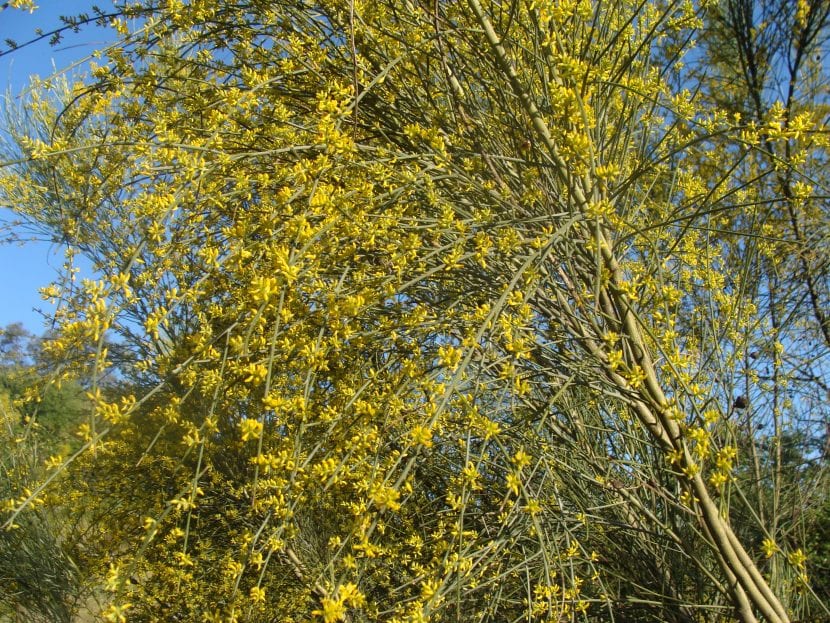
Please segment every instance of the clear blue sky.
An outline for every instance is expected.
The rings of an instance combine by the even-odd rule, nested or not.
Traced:
[[[28,243],[23,247],[0,244],[0,327],[19,320],[33,333],[42,333],[44,325],[42,317],[34,310],[39,308],[47,311],[51,308],[39,296],[38,289],[50,283],[62,262],[62,252],[46,243]],[[28,84],[30,76],[37,74],[44,78],[84,58],[110,41],[111,33],[91,25],[77,33],[67,32],[62,42],[55,48],[49,46],[47,39],[0,57],[0,91],[9,93],[16,98]],[[47,32],[60,26],[59,15],[74,15],[89,11],[94,3],[104,10],[112,9],[112,0],[91,1],[87,0],[41,0],[35,3],[40,7],[32,15],[25,11],[9,9],[0,11],[0,41],[10,38],[21,44],[33,38],[38,27]],[[0,220],[4,221],[10,218],[10,211],[0,206]]]

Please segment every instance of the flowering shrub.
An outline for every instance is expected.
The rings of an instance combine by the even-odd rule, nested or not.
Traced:
[[[44,295],[58,299],[59,336],[46,346],[62,377],[86,378],[94,413],[78,432],[87,450],[62,470],[85,475],[64,486],[72,503],[109,513],[99,547],[108,621],[318,621],[711,620],[781,621],[822,606],[806,594],[805,555],[778,556],[769,541],[777,530],[740,484],[741,432],[734,419],[733,390],[756,345],[771,344],[772,362],[784,377],[789,325],[763,322],[773,286],[755,287],[789,248],[812,267],[804,240],[768,230],[767,198],[776,171],[787,170],[788,208],[825,221],[809,172],[817,172],[828,142],[817,113],[772,107],[761,122],[745,120],[703,87],[697,97],[677,87],[698,79],[682,60],[691,38],[719,15],[712,3],[673,2],[441,3],[343,1],[218,3],[198,0],[124,5],[119,43],[101,53],[88,81],[30,94],[30,124],[16,133],[22,161],[2,170],[0,193],[20,214],[67,244],[67,273]],[[78,252],[93,260],[97,278],[80,280],[71,268]],[[820,305],[800,315],[802,331],[821,337]],[[733,527],[733,495],[755,531]],[[113,368],[131,382],[120,392],[103,382]],[[752,403],[770,399],[754,378]],[[817,28],[809,11],[796,28]]]

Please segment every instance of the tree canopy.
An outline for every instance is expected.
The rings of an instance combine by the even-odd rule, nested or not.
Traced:
[[[111,621],[721,621],[793,621],[830,616],[828,584],[812,575],[828,554],[806,548],[828,519],[828,210],[826,37],[830,7],[821,0],[483,1],[348,0],[237,2],[126,2],[111,23],[120,41],[95,55],[85,79],[41,81],[8,114],[0,202],[67,250],[64,273],[42,293],[58,302],[54,333],[40,348],[54,382],[79,381],[88,392],[91,413],[80,426],[81,449],[51,463],[42,485],[9,498],[4,518],[11,527],[41,503],[67,504],[94,537],[84,544],[88,578],[106,595],[99,616]],[[82,280],[73,265],[79,254],[91,260],[96,276]]]

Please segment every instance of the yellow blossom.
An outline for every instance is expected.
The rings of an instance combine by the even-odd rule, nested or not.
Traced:
[[[245,418],[240,421],[241,438],[244,442],[253,439],[258,439],[262,432],[263,426],[261,422],[249,418]]]
[[[265,600],[265,589],[261,587],[257,586],[253,586],[250,590],[250,598],[253,603],[263,603]]]

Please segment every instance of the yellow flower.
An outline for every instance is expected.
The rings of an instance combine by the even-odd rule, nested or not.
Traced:
[[[462,475],[464,482],[474,490],[479,490],[481,486],[478,481],[480,476],[476,466],[472,462],[468,462],[462,471]]]
[[[119,570],[118,566],[111,562],[108,570],[104,587],[106,591],[111,592],[117,591],[120,584]]]
[[[103,612],[104,619],[112,623],[127,623],[126,611],[131,607],[131,603],[124,603],[119,605],[112,604]]]
[[[250,590],[250,599],[255,603],[260,603],[264,602],[265,598],[265,589],[257,586],[253,586]]]
[[[540,513],[542,509],[540,504],[538,500],[534,499],[528,499],[527,504],[524,510],[529,514],[534,516]]]
[[[609,367],[613,370],[618,370],[623,366],[624,360],[624,356],[622,351],[618,349],[609,352],[607,356],[608,358],[608,363]]]
[[[728,476],[720,471],[716,471],[710,476],[709,481],[711,485],[717,489],[721,489],[728,480]]]
[[[508,488],[514,495],[518,495],[521,484],[521,479],[518,473],[512,472],[506,477],[506,484]]]
[[[680,503],[687,507],[692,507],[692,505],[700,501],[690,493],[692,492],[685,490],[680,494]]]
[[[762,548],[766,557],[767,558],[771,558],[778,549],[778,548],[774,540],[770,538],[765,538],[762,543]]]
[[[427,448],[431,447],[433,443],[432,438],[432,433],[428,427],[420,425],[417,425],[411,429],[410,436],[413,444],[423,446]]]
[[[640,366],[635,364],[628,370],[627,379],[629,383],[634,390],[639,389],[642,385],[645,379],[645,374],[643,370]]]
[[[683,473],[689,478],[692,478],[697,475],[700,471],[700,466],[693,461],[689,461],[686,466],[682,469]]]
[[[427,602],[433,598],[441,587],[440,582],[434,579],[424,582],[421,586],[421,595],[423,600]]]
[[[338,591],[338,596],[344,603],[348,603],[352,606],[358,608],[365,604],[365,597],[356,584],[349,582],[340,587]]]
[[[531,461],[531,458],[521,447],[513,456],[512,460],[517,470],[521,470],[525,467],[529,465]]]
[[[263,429],[262,423],[256,420],[245,418],[240,423],[240,428],[242,433],[241,438],[243,441],[247,441],[251,439],[258,439]]]
[[[441,365],[445,366],[451,370],[455,370],[458,366],[461,360],[462,354],[461,350],[452,346],[449,345],[445,346],[439,347],[438,354]]]
[[[485,440],[489,440],[494,437],[498,435],[501,431],[499,423],[492,420],[485,420],[482,426]]]
[[[34,0],[10,0],[8,6],[15,9],[28,10],[32,14],[38,7],[34,2]]]
[[[191,567],[195,565],[192,559],[187,553],[180,551],[174,553],[174,557],[176,560],[178,565],[184,567]]]
[[[318,610],[314,610],[312,614],[322,617],[324,623],[335,623],[344,619],[346,612],[344,604],[341,600],[337,599],[323,598],[321,601],[322,608]]]
[[[381,484],[375,486],[371,494],[372,500],[379,510],[383,511],[384,510],[397,511],[400,507],[399,499],[401,494],[396,489]]]
[[[797,568],[803,568],[805,564],[806,560],[806,556],[803,551],[799,548],[791,552],[787,555],[788,560],[790,564]]]

